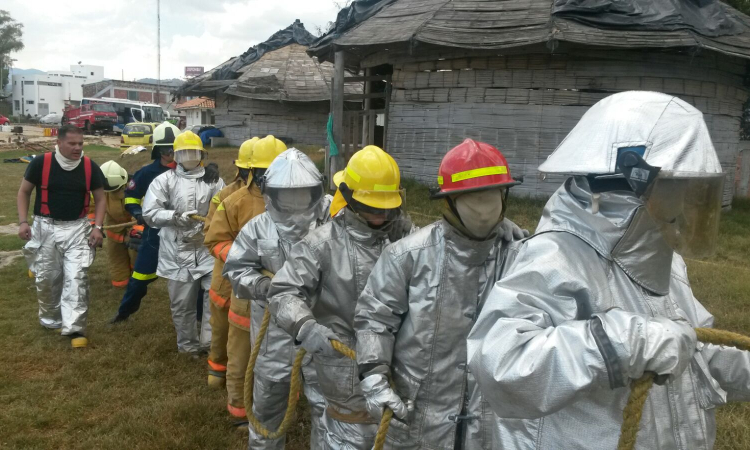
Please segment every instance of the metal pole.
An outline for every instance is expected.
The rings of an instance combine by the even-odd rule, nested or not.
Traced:
[[[156,100],[154,103],[159,104],[160,96],[160,0],[157,0],[157,77]]]

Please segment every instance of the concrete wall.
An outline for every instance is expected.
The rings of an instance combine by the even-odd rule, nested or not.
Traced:
[[[514,191],[537,196],[547,196],[559,187],[562,178],[552,177],[543,181],[538,178],[537,168],[557,146],[591,105],[612,93],[629,90],[648,90],[673,94],[694,105],[703,112],[721,163],[728,176],[724,201],[726,206],[731,202],[739,145],[739,135],[743,104],[748,95],[743,83],[746,70],[744,61],[707,51],[697,55],[677,53],[636,51],[579,50],[568,54],[530,53],[517,55],[472,57],[394,64],[393,84],[386,150],[398,161],[403,175],[435,185],[438,166],[444,154],[467,137],[487,142],[499,148],[508,159],[512,174],[525,177],[524,184]]]
[[[330,106],[329,102],[282,102],[250,99],[239,97],[222,95],[217,98],[214,112],[216,117],[216,126],[221,129],[232,145],[238,145],[254,136],[262,137],[271,134],[282,140],[286,140],[288,145],[318,145],[322,147],[326,145],[326,128]]]

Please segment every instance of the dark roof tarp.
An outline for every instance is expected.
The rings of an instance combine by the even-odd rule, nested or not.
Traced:
[[[733,16],[719,0],[554,0],[552,15],[603,29],[624,29],[656,31],[690,30],[705,36],[718,36],[739,34],[746,30],[739,18]]]
[[[288,27],[275,33],[266,41],[251,47],[247,51],[201,76],[195,78],[184,83],[181,88],[174,93],[175,97],[198,86],[208,90],[219,90],[231,85],[231,81],[238,78],[238,73],[242,68],[259,60],[265,54],[294,43],[309,47],[317,38],[306,30],[300,20],[296,20]]]
[[[337,37],[354,26],[366,20],[386,6],[397,0],[355,0],[348,6],[341,9],[338,13],[332,28],[311,45],[311,47],[324,47]]]
[[[276,50],[290,44],[295,43],[306,46],[310,46],[314,42],[316,38],[304,28],[304,25],[297,19],[293,24],[286,28],[277,32],[264,42],[250,48],[244,53],[237,58],[230,64],[216,71],[212,79],[217,80],[236,79],[236,74],[241,68],[250,64],[260,59],[265,53]]]

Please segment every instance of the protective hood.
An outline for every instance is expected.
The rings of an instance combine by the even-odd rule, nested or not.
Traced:
[[[539,168],[540,172],[572,175],[615,174],[618,150],[623,148],[646,147],[642,155],[648,165],[660,167],[662,172],[717,174],[722,170],[701,112],[679,98],[655,92],[630,91],[612,95],[600,101],[590,108],[574,128],[557,148]]]
[[[263,176],[261,189],[265,200],[267,211],[277,226],[279,233],[289,239],[299,240],[308,233],[311,226],[315,224],[319,214],[319,209],[324,196],[323,177],[314,164],[305,154],[293,148],[283,152],[273,160]]]
[[[536,234],[555,231],[573,234],[585,242],[604,258],[618,264],[634,282],[646,289],[659,295],[667,295],[669,288],[673,251],[663,238],[658,226],[647,212],[644,202],[629,191],[612,191],[599,194],[598,211],[594,213],[592,207],[592,192],[586,177],[570,177],[550,199],[544,209]]]
[[[314,187],[323,183],[323,176],[309,157],[295,148],[291,148],[278,155],[270,165],[265,173],[264,182],[264,187],[283,188],[291,188]]]

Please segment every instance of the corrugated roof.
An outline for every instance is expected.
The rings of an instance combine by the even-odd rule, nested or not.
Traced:
[[[213,109],[215,108],[215,104],[214,100],[206,97],[197,97],[199,98],[192,99],[182,103],[175,106],[175,110],[198,109],[198,108]]]
[[[750,59],[750,18],[728,6],[726,10],[744,22],[745,31],[741,34],[712,37],[704,36],[688,29],[673,31],[652,31],[601,29],[551,15],[553,0],[383,0],[377,5],[380,9],[369,17],[350,25],[345,31],[325,36],[311,46],[309,53],[323,60],[332,60],[333,48],[346,50],[351,57],[362,57],[381,49],[401,46],[407,50],[419,43],[448,47],[475,49],[501,49],[543,43],[554,45],[554,41],[562,41],[584,45],[627,48],[699,47]]]

